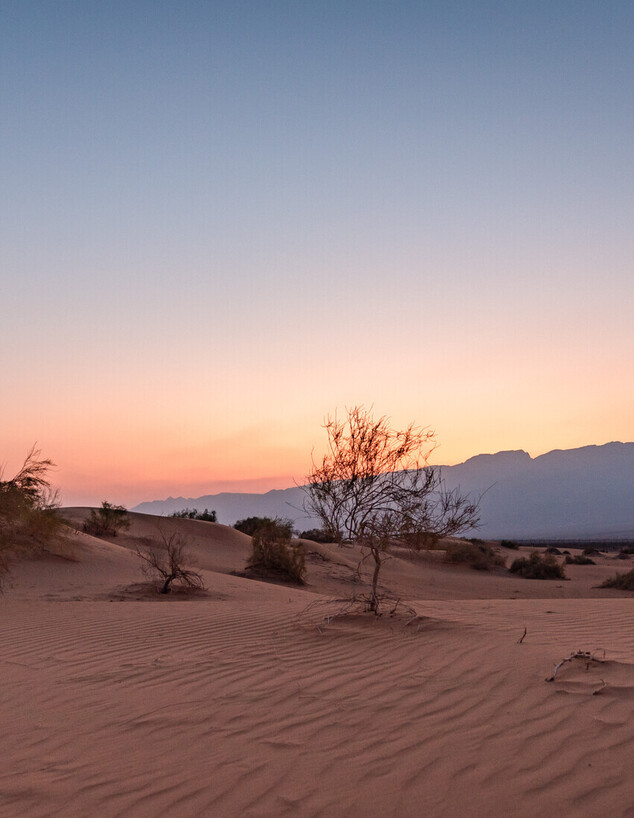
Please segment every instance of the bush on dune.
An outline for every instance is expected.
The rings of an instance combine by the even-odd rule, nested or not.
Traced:
[[[586,565],[596,565],[595,561],[589,557],[582,554],[573,556],[569,554],[565,556],[565,564]]]
[[[451,564],[466,564],[476,570],[489,570],[494,567],[505,567],[506,563],[503,557],[497,553],[492,548],[482,541],[470,542],[451,544],[447,546],[444,561]]]
[[[274,526],[281,532],[282,528],[290,540],[293,530],[293,523],[290,519],[262,517],[253,516],[239,520],[234,524],[233,528],[249,536],[252,536],[261,529],[267,527]]]
[[[265,518],[266,522],[262,523],[255,531],[252,537],[252,551],[247,564],[247,569],[262,569],[276,573],[294,582],[304,585],[306,569],[304,553],[299,545],[294,545],[291,541],[288,521],[280,520],[271,520]]]
[[[104,500],[100,509],[92,509],[83,526],[83,531],[93,536],[99,537],[104,536],[117,536],[118,531],[130,528],[130,520],[125,507],[120,505],[114,505]]]
[[[32,446],[17,474],[9,480],[0,480],[0,587],[9,570],[12,557],[21,552],[33,549],[43,549],[59,535],[64,522],[57,507],[57,493],[51,487],[48,474],[53,465],[52,460],[41,458],[41,451]]]
[[[514,560],[509,569],[510,573],[515,573],[524,578],[531,579],[566,579],[565,572],[563,565],[558,562],[553,555],[547,554],[543,555],[536,551],[533,551],[528,558],[522,557]]]
[[[619,590],[634,591],[634,569],[633,569],[625,573],[618,573],[613,577],[607,579],[599,586],[603,588],[614,588]]]

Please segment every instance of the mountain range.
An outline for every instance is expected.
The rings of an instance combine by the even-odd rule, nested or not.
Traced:
[[[440,467],[447,488],[460,487],[461,491],[480,497],[481,525],[476,531],[466,532],[470,536],[517,539],[634,539],[634,443],[611,442],[603,445],[592,445],[574,449],[552,451],[534,458],[522,450],[477,455],[458,465]],[[319,525],[303,511],[304,492],[300,486],[263,493],[222,493],[194,498],[174,497],[141,503],[131,510],[162,516],[187,508],[216,510],[219,523],[232,525],[239,519],[251,516],[278,516],[292,519],[299,531]]]

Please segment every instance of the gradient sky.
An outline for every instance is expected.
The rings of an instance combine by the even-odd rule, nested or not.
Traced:
[[[0,460],[10,474],[34,441],[59,465],[54,477],[65,504],[121,503],[226,490],[265,490],[301,481],[323,439],[322,418],[336,409],[364,402],[400,426],[412,421],[435,428],[440,444],[433,462],[452,464],[478,453],[522,448],[535,455],[554,449],[634,439],[634,3],[625,2],[422,0],[161,1],[0,0],[0,263]]]

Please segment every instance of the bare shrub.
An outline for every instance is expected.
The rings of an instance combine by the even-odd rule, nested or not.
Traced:
[[[360,405],[346,411],[347,418],[328,417],[324,424],[328,439],[327,452],[318,464],[313,460],[312,472],[307,476],[305,510],[320,519],[324,530],[334,543],[357,543],[365,553],[362,561],[371,557],[374,567],[367,602],[367,610],[379,614],[380,600],[377,590],[381,566],[389,558],[391,547],[397,543],[416,550],[433,546],[439,539],[476,526],[479,520],[478,503],[456,490],[446,490],[439,469],[427,466],[427,458],[435,446],[435,433],[410,424],[404,431],[393,430],[386,416],[375,420],[370,412]]]
[[[510,573],[515,573],[524,578],[531,579],[566,579],[565,572],[563,565],[558,562],[553,555],[547,554],[543,555],[536,551],[533,551],[528,558],[522,557],[514,560],[509,569]]]
[[[607,579],[599,586],[603,588],[612,588],[629,591],[634,591],[634,569],[624,573],[618,573],[613,577]]]
[[[201,574],[196,571],[184,567],[187,561],[186,546],[186,541],[177,531],[169,535],[162,531],[160,533],[161,545],[144,549],[137,548],[136,553],[142,563],[141,570],[150,580],[158,582],[160,594],[170,594],[172,584],[176,583],[186,587],[204,590],[205,586]]]
[[[82,526],[84,532],[96,537],[109,536],[115,537],[119,531],[129,529],[130,525],[130,520],[126,508],[121,505],[114,505],[104,500],[102,504],[101,508],[91,510],[89,515]]]
[[[446,548],[444,561],[451,564],[466,564],[476,570],[482,570],[487,571],[495,567],[505,567],[506,563],[503,557],[494,551],[494,549],[485,543],[481,541],[478,543],[461,543],[449,544]]]
[[[269,570],[281,575],[285,578],[304,585],[306,569],[304,553],[300,545],[291,543],[288,521],[265,518],[265,522],[261,523],[252,536],[252,551],[247,564],[247,569],[260,569]]]

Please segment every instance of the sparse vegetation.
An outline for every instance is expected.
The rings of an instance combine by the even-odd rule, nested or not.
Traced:
[[[377,590],[381,567],[389,557],[392,546],[398,543],[416,550],[432,545],[440,539],[476,526],[479,520],[478,503],[457,491],[445,490],[439,469],[427,466],[427,458],[435,446],[435,434],[410,424],[404,431],[393,430],[387,417],[376,419],[363,406],[347,410],[347,418],[328,417],[324,425],[328,439],[327,452],[306,478],[306,511],[320,519],[323,528],[338,544],[357,543],[365,554],[359,566],[369,557],[374,564],[369,593],[365,599],[368,611],[379,614],[380,600]]]
[[[565,557],[565,564],[586,565],[596,565],[595,561],[589,557],[582,554],[578,555],[573,555],[567,554]]]
[[[191,519],[210,522],[217,522],[217,515],[215,510],[209,511],[206,507],[203,513],[195,509],[186,508],[179,511],[176,511],[167,516],[174,518]]]
[[[107,501],[103,501],[101,508],[91,510],[83,525],[83,531],[93,536],[110,536],[115,537],[122,530],[127,530],[130,526],[130,520],[127,513],[127,509],[121,505],[113,505]]]
[[[607,579],[602,583],[600,587],[605,588],[614,588],[619,590],[634,591],[634,569],[624,573],[618,573],[613,577]]]
[[[566,579],[564,566],[557,561],[553,555],[548,554],[544,554],[534,551],[528,557],[521,557],[514,560],[509,569],[509,571],[527,579]]]
[[[169,594],[174,583],[190,588],[204,590],[205,586],[201,574],[196,571],[185,568],[187,562],[186,541],[178,532],[167,534],[161,530],[160,535],[161,542],[158,546],[145,549],[138,548],[136,552],[141,562],[141,568],[143,572],[149,579],[158,583],[159,594]]]
[[[306,539],[315,542],[325,544],[334,542],[332,535],[328,532],[321,528],[315,528],[301,532],[298,536],[302,539]]]
[[[304,554],[299,544],[294,545],[291,541],[291,528],[286,520],[263,518],[264,520],[254,532],[252,536],[252,552],[247,564],[247,569],[257,569],[271,571],[300,584],[304,584],[306,570]]]
[[[510,540],[504,539],[500,542],[500,546],[511,550],[519,550],[519,545],[515,542]]]
[[[48,475],[50,470],[54,465],[50,459],[41,457],[41,451],[33,446],[27,455],[19,471],[10,480],[3,480],[0,470],[0,590],[3,581],[9,571],[12,557],[21,552],[33,549],[43,549],[59,535],[64,522],[58,511],[57,492],[52,489]]]
[[[267,517],[260,517],[255,516],[242,519],[237,521],[233,527],[237,530],[250,536],[252,536],[259,530],[267,527],[274,526],[280,531],[284,530],[286,536],[290,539],[293,532],[293,523],[291,520],[277,517],[275,519]]]
[[[481,570],[488,571],[495,567],[505,567],[506,563],[503,557],[494,551],[494,549],[483,541],[476,541],[475,543],[472,541],[460,543],[453,543],[446,546],[444,561],[451,564],[466,564],[476,570]]]

